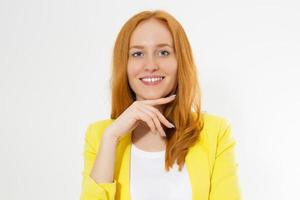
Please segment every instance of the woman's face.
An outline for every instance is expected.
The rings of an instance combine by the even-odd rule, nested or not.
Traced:
[[[133,32],[130,40],[127,73],[130,86],[136,95],[136,100],[156,99],[167,96],[177,88],[177,62],[173,45],[172,36],[166,24],[156,19],[150,19],[141,22]]]

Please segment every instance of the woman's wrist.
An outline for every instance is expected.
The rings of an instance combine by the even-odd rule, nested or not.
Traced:
[[[110,127],[108,127],[105,131],[103,135],[103,139],[106,141],[113,142],[113,143],[117,143],[119,139],[119,137],[115,135],[114,134],[114,130]]]

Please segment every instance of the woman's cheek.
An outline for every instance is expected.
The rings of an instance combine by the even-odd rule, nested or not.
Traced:
[[[129,65],[128,66],[127,72],[130,79],[134,79],[139,78],[139,77],[142,72],[141,66],[140,68],[138,65],[131,65],[133,64]]]

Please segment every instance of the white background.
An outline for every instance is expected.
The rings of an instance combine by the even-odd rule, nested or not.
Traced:
[[[134,14],[145,9],[164,9],[176,17],[184,27],[191,43],[198,68],[203,95],[203,109],[210,113],[226,117],[232,122],[234,136],[237,142],[236,151],[243,199],[254,200],[273,200],[300,199],[299,191],[300,179],[299,147],[300,101],[299,89],[300,63],[299,59],[300,51],[300,7],[297,1],[256,0],[242,1],[161,1],[107,1],[49,0],[0,0],[0,137],[0,199],[11,200],[27,199],[32,200],[70,200],[79,199],[83,161],[82,155],[85,130],[90,123],[110,117],[109,86],[112,48],[117,34],[124,22]]]

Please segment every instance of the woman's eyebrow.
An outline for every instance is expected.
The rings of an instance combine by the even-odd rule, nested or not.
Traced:
[[[162,47],[167,46],[171,48],[173,48],[173,46],[167,43],[161,43],[154,46],[158,47]],[[142,49],[146,48],[142,45],[134,45],[130,46],[130,50],[132,48],[140,49]]]

